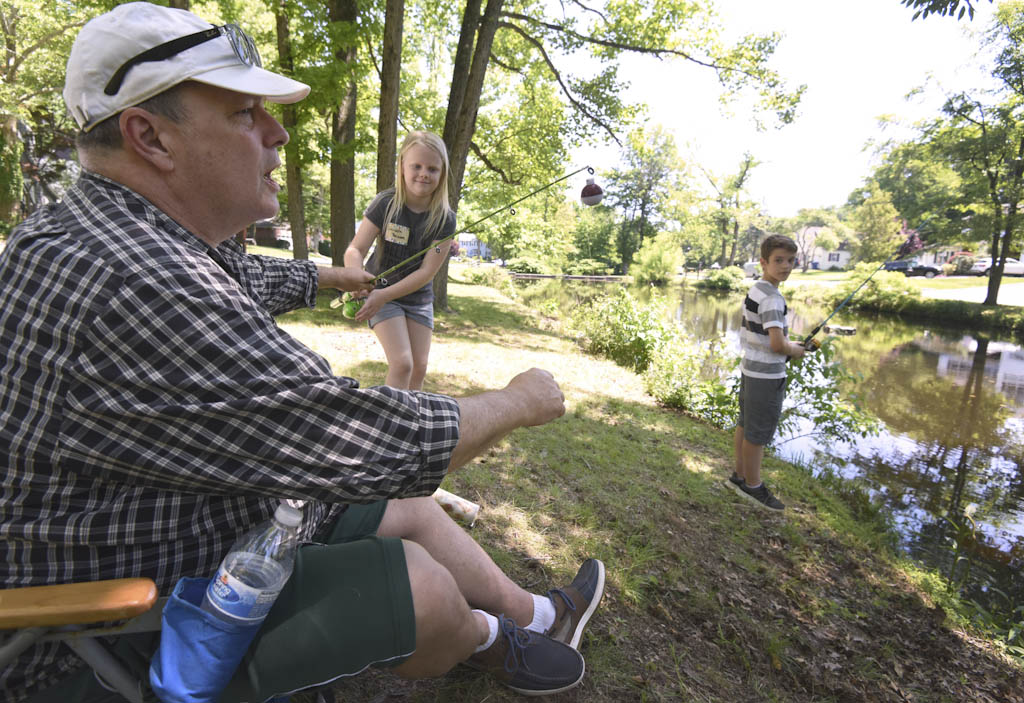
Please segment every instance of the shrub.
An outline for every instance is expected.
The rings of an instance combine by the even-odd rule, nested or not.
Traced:
[[[645,390],[661,404],[676,409],[720,427],[727,427],[736,423],[737,411],[738,377],[730,378],[730,373],[736,366],[739,358],[727,353],[722,340],[702,341],[681,334],[656,349],[649,367],[643,377]]]
[[[636,282],[642,284],[663,285],[673,278],[676,272],[683,262],[683,257],[679,246],[672,237],[659,234],[653,238],[645,240],[640,249],[635,253],[630,271]]]
[[[571,328],[580,335],[582,346],[589,352],[605,355],[620,365],[641,373],[647,369],[657,348],[676,335],[676,326],[663,314],[664,302],[657,297],[648,305],[641,305],[625,288],[619,288],[614,294],[593,301],[578,308],[571,316]]]
[[[744,286],[743,282],[744,276],[742,269],[734,266],[730,266],[722,269],[715,269],[709,270],[705,278],[698,281],[698,286],[710,289],[736,291],[743,290]]]
[[[507,271],[499,267],[491,265],[486,265],[468,269],[463,275],[463,282],[473,285],[483,285],[502,290],[511,283],[511,277]]]
[[[525,257],[518,257],[505,262],[506,269],[518,273],[539,274],[544,272],[541,262],[531,258]]]
[[[920,290],[907,280],[903,273],[880,271],[876,273],[877,266],[860,262],[856,267],[853,275],[842,284],[830,290],[825,297],[826,305],[836,306],[856,290],[856,294],[848,303],[849,307],[873,310],[886,310],[898,312],[905,308],[912,301],[919,301],[921,297]],[[860,287],[868,276],[872,276],[866,284]]]
[[[855,389],[861,378],[848,370],[837,361],[834,340],[826,337],[818,351],[806,354],[800,359],[791,359],[787,366],[787,400],[779,422],[778,435],[790,435],[802,428],[808,429],[802,436],[809,436],[832,442],[850,442],[855,438],[878,434],[880,427],[878,420],[861,408],[861,398]]]
[[[564,273],[570,275],[609,275],[615,270],[605,262],[593,259],[578,259],[580,260],[571,261],[565,266]]]
[[[975,261],[974,257],[967,255],[957,255],[946,264],[952,268],[952,273],[958,275],[964,275],[969,274],[972,267]]]

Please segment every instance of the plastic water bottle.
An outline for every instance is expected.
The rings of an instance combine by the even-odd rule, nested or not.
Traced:
[[[272,518],[244,535],[232,546],[209,585],[203,598],[202,609],[225,621],[247,624],[253,624],[264,620],[292,572],[298,541],[298,528],[302,520],[302,511],[282,501]]]

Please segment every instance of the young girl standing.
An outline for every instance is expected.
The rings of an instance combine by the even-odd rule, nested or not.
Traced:
[[[455,232],[456,220],[448,201],[448,160],[446,148],[441,138],[431,132],[415,131],[408,134],[399,151],[395,186],[378,194],[367,208],[353,240],[344,255],[345,266],[361,268],[371,245],[376,241],[376,250],[366,269],[375,274],[388,270],[431,244],[436,245],[387,276],[387,285],[371,290],[354,319],[368,322],[383,347],[389,365],[385,384],[398,388],[420,390],[426,373],[433,326],[433,279],[449,252],[451,240],[436,244]]]

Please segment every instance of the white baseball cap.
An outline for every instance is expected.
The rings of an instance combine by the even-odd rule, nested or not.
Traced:
[[[263,69],[251,39],[235,25],[214,26],[190,12],[141,2],[122,4],[89,21],[78,34],[69,55],[63,96],[70,113],[82,130],[87,131],[108,117],[151,98],[186,80],[192,80],[281,103],[295,103],[311,91],[308,85]],[[195,37],[146,56],[139,55],[183,37]]]

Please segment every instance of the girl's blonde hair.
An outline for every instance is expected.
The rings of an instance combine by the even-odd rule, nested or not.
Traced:
[[[438,135],[427,131],[414,131],[407,134],[400,148],[398,155],[394,197],[386,212],[378,242],[381,251],[383,251],[383,236],[389,223],[393,221],[406,203],[406,192],[403,174],[403,163],[406,152],[415,145],[421,145],[433,149],[441,158],[443,166],[437,187],[433,193],[429,205],[425,231],[435,238],[439,237],[452,210],[449,201],[449,163],[447,150],[443,141]]]

